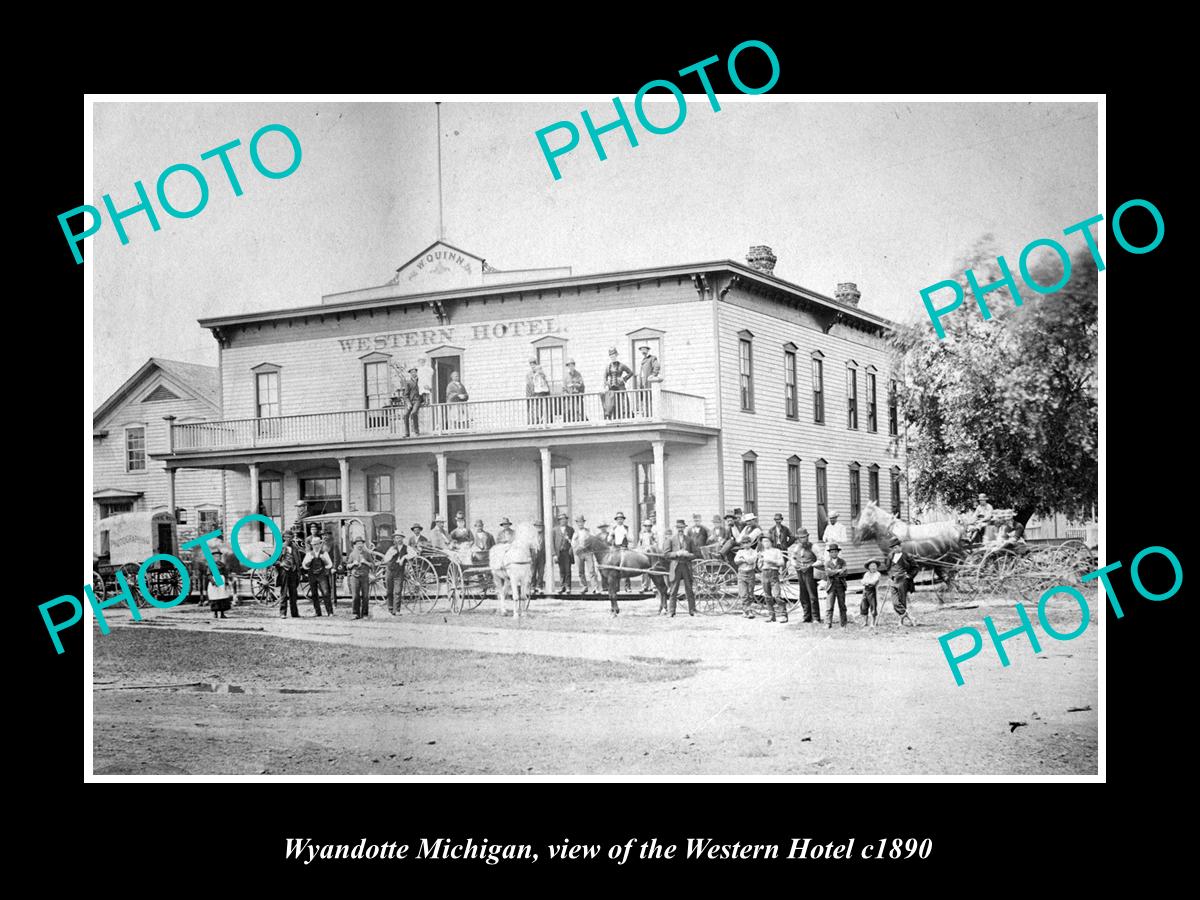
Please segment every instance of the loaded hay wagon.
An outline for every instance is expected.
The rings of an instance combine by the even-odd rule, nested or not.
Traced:
[[[137,571],[146,559],[159,554],[175,555],[177,550],[177,535],[175,517],[168,511],[120,513],[100,520],[94,529],[92,589],[99,602],[121,591],[115,574],[123,572],[138,605],[145,608],[148,604],[141,594],[136,581]],[[182,579],[179,571],[168,562],[161,559],[148,568],[145,574],[148,590],[159,600],[172,600],[181,593]]]

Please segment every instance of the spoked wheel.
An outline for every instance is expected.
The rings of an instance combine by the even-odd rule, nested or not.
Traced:
[[[789,615],[800,605],[800,577],[798,571],[793,567],[789,567],[780,577],[780,596],[786,604],[786,609]]]
[[[372,570],[369,576],[369,587],[368,596],[375,600],[386,601],[387,597],[387,574],[386,567],[381,566]]]
[[[92,590],[96,600],[101,603],[107,598],[107,590],[104,578],[99,572],[93,572],[92,579]]]
[[[160,563],[146,572],[146,581],[149,592],[160,602],[174,601],[182,593],[182,578],[180,572],[174,567],[164,563]],[[143,608],[151,605],[142,595],[140,589],[135,588],[134,592],[139,606]],[[136,572],[136,567],[130,580],[131,586],[135,584]]]
[[[455,558],[450,558],[447,565],[445,579],[446,591],[451,612],[455,614],[462,614],[466,598],[465,593],[465,586],[463,570],[460,563]]]
[[[410,612],[422,614],[431,612],[436,606],[439,598],[439,578],[433,563],[423,556],[413,556],[406,561],[402,597],[404,607]]]
[[[704,559],[693,564],[693,575],[698,605],[701,611],[706,614],[718,614],[731,612],[737,609],[737,574],[735,569],[724,560],[716,559]]]
[[[279,600],[277,571],[272,567],[266,569],[254,570],[251,576],[253,597],[258,602],[273,604]]]
[[[479,607],[488,596],[492,588],[491,575],[490,570],[486,568],[472,568],[462,570],[463,583],[462,588],[462,598],[458,612],[473,610]]]

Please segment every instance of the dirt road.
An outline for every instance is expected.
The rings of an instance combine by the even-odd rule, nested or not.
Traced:
[[[197,606],[147,611],[144,623],[133,623],[126,612],[110,611],[111,635],[94,634],[94,761],[96,774],[207,773],[238,774],[445,774],[758,775],[881,774],[1095,774],[1097,769],[1097,624],[1072,642],[1051,641],[1039,628],[1040,654],[1021,636],[1006,642],[1012,665],[1003,669],[990,646],[964,666],[965,686],[956,686],[936,637],[990,614],[1001,632],[1018,624],[1011,602],[1001,600],[974,609],[938,610],[928,601],[915,605],[919,627],[901,629],[889,613],[875,630],[774,624],[732,616],[659,618],[654,601],[625,604],[621,617],[609,619],[606,604],[545,600],[525,620],[499,619],[488,604],[466,615],[391,616],[377,607],[369,620],[355,621],[343,606],[333,618],[280,619],[266,607],[237,606],[223,622]],[[1078,625],[1079,610],[1065,603],[1050,615],[1061,632]]]

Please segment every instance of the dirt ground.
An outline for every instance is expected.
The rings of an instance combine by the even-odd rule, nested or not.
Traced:
[[[937,608],[930,594],[913,604],[919,627],[901,628],[889,608],[877,629],[820,627],[793,619],[786,626],[732,615],[659,618],[655,600],[625,603],[618,619],[609,618],[606,603],[535,599],[532,614],[519,621],[496,616],[492,600],[468,614],[391,615],[377,606],[368,620],[354,621],[344,600],[333,618],[280,619],[276,611],[252,604],[236,606],[222,622],[197,605],[146,611],[140,624],[125,611],[109,610],[110,635],[93,632],[94,774],[479,774],[714,775],[1095,774],[1097,770],[1097,617],[1075,641],[1054,641],[1035,623],[1042,651],[1035,654],[1024,635],[1005,642],[1011,663],[1004,669],[986,638],[984,651],[962,666],[966,684],[957,687],[936,638],[990,615],[1000,633],[1019,624],[1011,601],[997,598],[972,608]],[[1073,603],[1054,601],[1050,616],[1060,633],[1075,630],[1080,615]]]

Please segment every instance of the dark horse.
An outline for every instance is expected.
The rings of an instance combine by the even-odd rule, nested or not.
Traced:
[[[613,547],[596,534],[583,544],[585,551],[595,554],[602,581],[609,596],[612,615],[619,615],[619,606],[616,598],[620,580],[635,574],[645,574],[645,570],[651,570],[650,577],[660,600],[660,608],[665,606],[667,595],[668,560],[660,555],[649,556],[638,549]]]

